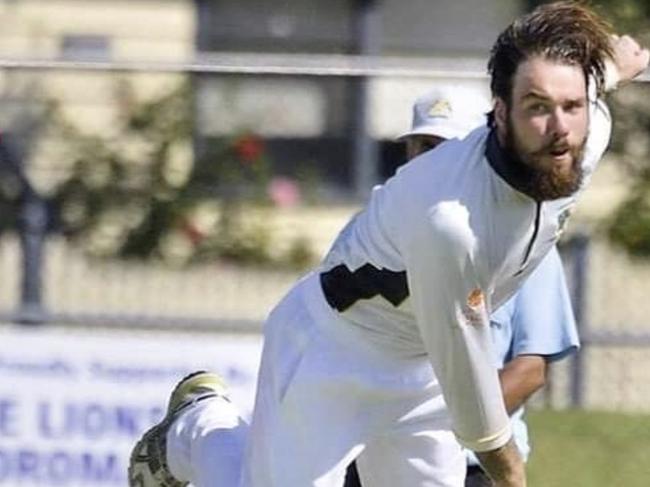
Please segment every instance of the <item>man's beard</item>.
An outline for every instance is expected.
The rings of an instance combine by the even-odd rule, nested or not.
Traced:
[[[572,160],[569,172],[565,174],[561,173],[559,167],[552,165],[547,168],[542,167],[540,160],[544,155],[549,155],[556,140],[533,152],[524,150],[517,143],[514,133],[511,116],[507,117],[507,131],[505,141],[505,149],[509,156],[510,163],[515,165],[515,172],[521,176],[519,183],[523,192],[537,201],[547,201],[569,196],[575,193],[581,186],[584,174],[582,163],[586,142],[586,137],[579,146],[568,148]]]

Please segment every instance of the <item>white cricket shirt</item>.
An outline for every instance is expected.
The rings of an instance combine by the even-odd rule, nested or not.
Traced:
[[[564,222],[575,202],[575,196],[539,203],[513,188],[511,169],[497,143],[495,134],[488,127],[479,127],[462,140],[453,139],[406,164],[384,185],[374,189],[369,204],[341,232],[323,263],[320,279],[327,301],[344,318],[410,353],[428,355],[448,406],[457,438],[462,445],[474,451],[488,451],[504,445],[512,435],[493,359],[488,314],[508,299],[558,239]],[[583,160],[585,174],[584,187],[608,144],[611,130],[610,115],[604,103],[597,101],[590,106],[590,130]]]

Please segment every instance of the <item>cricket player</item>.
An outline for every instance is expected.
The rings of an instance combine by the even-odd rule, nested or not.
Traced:
[[[212,374],[196,374],[181,382],[173,392],[165,419],[146,433],[133,449],[128,476],[131,486],[176,485],[262,487],[341,487],[347,466],[356,458],[364,487],[425,486],[462,487],[467,465],[462,447],[474,451],[496,487],[525,487],[525,467],[513,440],[494,357],[488,316],[511,296],[554,245],[566,219],[608,145],[612,121],[601,96],[620,81],[629,81],[646,69],[650,54],[629,37],[614,37],[606,23],[581,3],[558,2],[541,6],[511,23],[497,38],[488,65],[494,102],[487,126],[477,128],[462,140],[451,140],[407,163],[384,185],[374,189],[367,207],[342,230],[322,264],[298,282],[271,312],[266,323],[255,408],[249,430],[242,423],[218,380]],[[243,458],[237,449],[245,442]]]
[[[527,427],[523,418],[525,401],[545,384],[548,363],[558,360],[577,350],[579,343],[577,330],[561,261],[557,249],[553,248],[513,296],[490,316],[490,328],[494,347],[495,365],[498,369],[506,409],[511,418],[513,435],[519,451],[525,462],[530,451]],[[406,144],[407,159],[411,159],[449,139],[455,138],[463,139],[473,128],[486,124],[487,100],[473,91],[452,87],[435,89],[418,98],[414,104],[411,129],[397,138]],[[468,463],[465,487],[489,487],[493,484],[472,452],[467,451]],[[362,486],[354,463],[346,475],[345,487],[358,487]]]

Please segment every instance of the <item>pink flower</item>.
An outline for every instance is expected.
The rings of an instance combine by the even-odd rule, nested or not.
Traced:
[[[301,196],[299,187],[292,179],[284,177],[275,177],[270,182],[267,188],[267,194],[276,206],[283,207],[289,207],[294,206],[300,202]]]

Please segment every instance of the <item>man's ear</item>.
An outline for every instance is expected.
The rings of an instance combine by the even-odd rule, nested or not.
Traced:
[[[497,128],[501,131],[505,131],[507,124],[507,114],[508,108],[506,102],[500,97],[496,97],[494,101],[494,113],[495,121]]]

